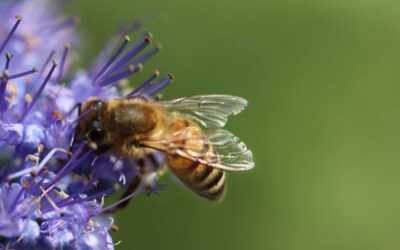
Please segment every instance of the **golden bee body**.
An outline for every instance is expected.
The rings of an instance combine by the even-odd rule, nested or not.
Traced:
[[[226,184],[226,176],[225,171],[202,164],[200,161],[195,161],[180,156],[178,155],[170,154],[166,156],[166,161],[172,172],[187,186],[199,195],[210,200],[217,201],[222,199]],[[212,145],[206,137],[200,127],[188,119],[183,117],[175,116],[171,125],[172,130],[172,134],[177,134],[175,139],[177,148],[178,146],[182,151],[189,150],[196,152],[199,159],[205,162],[216,163],[218,159]],[[198,138],[198,140],[187,140],[187,138]],[[186,131],[183,133],[179,133],[179,131]]]
[[[237,137],[222,129],[215,129],[209,130],[204,127],[216,125],[220,126],[229,113],[217,106],[212,101],[218,104],[215,100],[223,100],[228,105],[226,109],[242,109],[245,105],[239,97],[223,96],[197,96],[199,97],[186,98],[163,102],[150,101],[146,99],[134,98],[130,99],[122,98],[117,98],[106,101],[102,101],[98,99],[89,99],[84,106],[82,111],[88,113],[79,121],[78,132],[78,138],[83,138],[94,148],[96,154],[109,153],[116,154],[124,158],[140,159],[155,151],[164,153],[164,164],[189,188],[199,195],[211,201],[218,201],[222,199],[226,185],[226,175],[225,170],[240,171],[253,167],[253,161],[251,153],[241,142],[237,141]],[[194,114],[211,115],[210,118],[191,116],[182,111],[200,111]],[[226,101],[233,99],[233,105]],[[203,120],[209,122],[203,124]],[[207,105],[206,101],[212,103]]]

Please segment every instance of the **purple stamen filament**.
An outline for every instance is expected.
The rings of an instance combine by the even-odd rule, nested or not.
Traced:
[[[168,74],[168,76],[161,80],[157,83],[153,85],[153,87],[148,90],[147,89],[144,93],[149,96],[155,93],[160,90],[166,86],[173,80],[173,76],[170,74]]]
[[[109,85],[110,84],[120,80],[128,77],[132,75],[137,73],[142,70],[143,66],[140,64],[136,66],[136,67],[132,65],[129,65],[127,70],[109,77],[102,80],[98,83],[101,86]]]
[[[72,194],[66,198],[57,203],[59,206],[71,200],[76,198],[79,195],[83,193],[92,187],[93,185],[97,180],[96,178],[92,178],[88,183],[84,185],[77,191],[73,194]]]
[[[138,87],[128,94],[127,93],[126,97],[130,97],[140,92],[149,85],[152,84],[153,80],[157,78],[159,75],[159,71],[157,70],[155,70],[153,75],[142,84]]]
[[[40,88],[37,92],[33,99],[32,100],[31,104],[25,109],[23,114],[20,120],[21,123],[25,118],[26,116],[35,104],[39,98],[40,95],[44,89],[51,77],[54,71],[57,66],[57,63],[54,59],[53,61],[53,65],[44,81],[43,82]]]
[[[132,58],[133,58],[144,49],[147,45],[151,43],[151,41],[152,41],[150,36],[146,37],[143,42],[133,49],[118,61],[115,64],[109,71],[109,72],[113,72],[119,68],[126,66]]]
[[[64,52],[62,56],[61,63],[59,70],[59,73],[57,78],[57,82],[60,82],[61,79],[63,74],[63,71],[66,60],[69,49],[70,51],[70,46],[68,43],[65,47]]]
[[[155,48],[148,52],[140,56],[131,62],[132,64],[143,63],[145,62],[151,57],[160,51],[160,46],[156,46]]]
[[[18,26],[22,20],[22,17],[19,15],[15,16],[15,17],[17,20],[13,27],[9,33],[6,39],[3,43],[1,47],[0,48],[0,54],[1,54],[7,45],[9,41],[15,32],[18,27]]]
[[[64,207],[73,205],[81,202],[93,200],[101,197],[106,196],[114,192],[112,189],[110,189],[99,193],[88,196],[85,198],[76,199],[69,202],[64,203],[59,207]]]
[[[21,188],[21,189],[17,195],[17,196],[14,200],[10,207],[9,208],[8,212],[11,213],[15,208],[22,195],[24,191],[24,188]]]
[[[0,111],[1,113],[1,108],[5,99],[5,92],[8,80],[9,74],[8,76],[8,71],[4,70],[3,73],[2,77],[0,77]]]
[[[79,158],[77,158],[80,154],[84,146],[85,145],[81,145],[79,149],[78,148],[78,153],[75,153],[71,159],[68,162],[60,171],[56,176],[46,187],[46,189],[63,178],[69,173],[79,166],[81,162],[83,162],[93,151],[93,149],[90,149]]]
[[[118,57],[124,49],[129,42],[130,40],[131,39],[127,36],[125,36],[123,42],[119,48],[109,60],[100,70],[95,76],[93,79],[93,82],[96,82],[111,65]]]
[[[40,163],[36,166],[28,168],[22,170],[9,175],[6,179],[11,180],[25,175],[34,172],[32,171],[36,171],[36,175],[37,173],[38,175],[48,161],[53,157],[55,153],[59,152],[63,152],[68,154],[72,154],[71,153],[61,148],[53,148]]]
[[[8,79],[9,79],[9,80],[18,78],[22,77],[38,72],[38,68],[36,67],[35,67],[31,70],[30,70],[16,74],[12,75],[10,75]]]
[[[127,196],[122,199],[121,199],[113,204],[106,207],[101,210],[102,214],[105,211],[110,210],[127,200],[137,195],[147,189],[144,187],[143,187],[141,188]]]

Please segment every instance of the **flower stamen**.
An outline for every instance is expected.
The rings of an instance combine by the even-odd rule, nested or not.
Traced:
[[[63,74],[64,67],[68,53],[68,50],[69,52],[71,46],[69,45],[71,44],[67,44],[64,49],[59,70],[59,75],[58,73],[57,81],[55,82],[60,82],[61,79]]]
[[[154,70],[154,72],[152,76],[139,86],[131,92],[126,95],[125,97],[131,97],[138,93],[139,93],[147,87],[147,86],[152,84],[154,79],[155,79],[159,76],[159,72],[158,70]]]
[[[168,85],[170,83],[173,81],[174,77],[170,72],[166,77],[155,84],[154,83],[153,87],[146,91],[144,93],[149,96],[157,92]]]
[[[3,43],[0,48],[0,54],[1,54],[7,45],[9,41],[17,29],[19,25],[23,18],[21,17],[23,16],[17,15],[15,17],[17,20],[10,32],[9,31],[8,35]]]
[[[7,52],[6,55],[6,61],[5,70],[8,70],[9,68],[10,63],[13,56],[10,52]]]
[[[121,56],[123,57],[118,61],[115,64],[109,71],[109,72],[113,72],[118,69],[127,65],[128,64],[130,64],[130,60],[133,58],[149,45],[152,41],[152,37],[150,33],[147,33],[147,35],[144,39],[143,42],[136,47],[132,48],[130,52],[130,48],[133,47],[140,37],[126,50],[125,56]]]
[[[111,210],[120,204],[127,200],[128,200],[142,192],[146,190],[146,187],[143,187],[141,188],[120,200],[102,209],[101,212],[102,213],[106,211]]]
[[[98,83],[100,86],[104,86],[128,77],[142,71],[143,67],[143,65],[141,64],[139,64],[135,66],[133,65],[129,65],[127,70],[124,71],[120,73],[118,73],[103,80]]]
[[[146,62],[148,59],[158,53],[161,49],[162,48],[159,44],[155,46],[155,48],[144,54],[140,56],[131,62],[134,64],[139,63],[139,62],[142,63]]]
[[[35,104],[37,100],[38,100],[40,95],[49,81],[54,71],[58,64],[56,60],[53,59],[53,65],[45,79],[42,84],[40,88],[37,92],[32,101],[30,105],[25,109],[20,121],[21,123],[25,118],[26,116]]]
[[[32,69],[24,72],[19,73],[12,75],[9,76],[9,80],[18,78],[26,76],[31,74],[36,73],[39,71],[37,67],[33,67]]]
[[[0,114],[1,112],[1,108],[3,104],[3,102],[5,98],[5,91],[7,86],[9,75],[9,74],[7,70],[3,70],[2,75],[0,78]]]
[[[72,156],[72,153],[62,148],[54,148],[46,155],[42,161],[33,167],[27,168],[9,175],[7,178],[8,181],[15,179],[30,173],[34,175],[34,176],[40,173],[43,169],[44,167],[54,155],[54,154],[58,152],[62,152]],[[32,160],[36,162],[36,157],[35,159],[36,156],[38,161],[39,159],[37,156],[33,155],[29,155],[27,156],[28,160]],[[41,153],[40,148],[38,148],[39,150],[39,154]]]
[[[124,36],[124,39],[121,45],[118,50],[114,53],[108,61],[100,70],[95,76],[93,79],[94,84],[103,74],[119,56],[126,46],[130,41],[130,37],[128,36]]]
[[[56,211],[58,212],[61,217],[62,217],[66,214],[65,213],[61,211],[61,210],[56,204],[48,195],[48,190],[45,190],[41,185],[40,188],[43,193],[41,196],[41,198],[43,198],[43,194],[45,196],[51,205],[55,210]]]

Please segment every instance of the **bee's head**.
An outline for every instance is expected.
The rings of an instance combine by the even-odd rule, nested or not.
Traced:
[[[106,107],[106,103],[96,98],[90,98],[84,105],[82,112],[83,116],[79,122],[80,134],[85,137],[88,142],[97,146],[101,145],[105,137],[105,129],[102,120],[103,113]]]

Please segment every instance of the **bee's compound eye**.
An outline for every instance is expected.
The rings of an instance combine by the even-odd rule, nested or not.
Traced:
[[[96,111],[99,112],[101,112],[104,108],[104,103],[101,101],[94,101],[96,102],[92,103],[91,108]]]
[[[103,140],[105,136],[105,132],[104,129],[100,128],[94,128],[89,132],[88,136],[91,141],[98,142]]]

